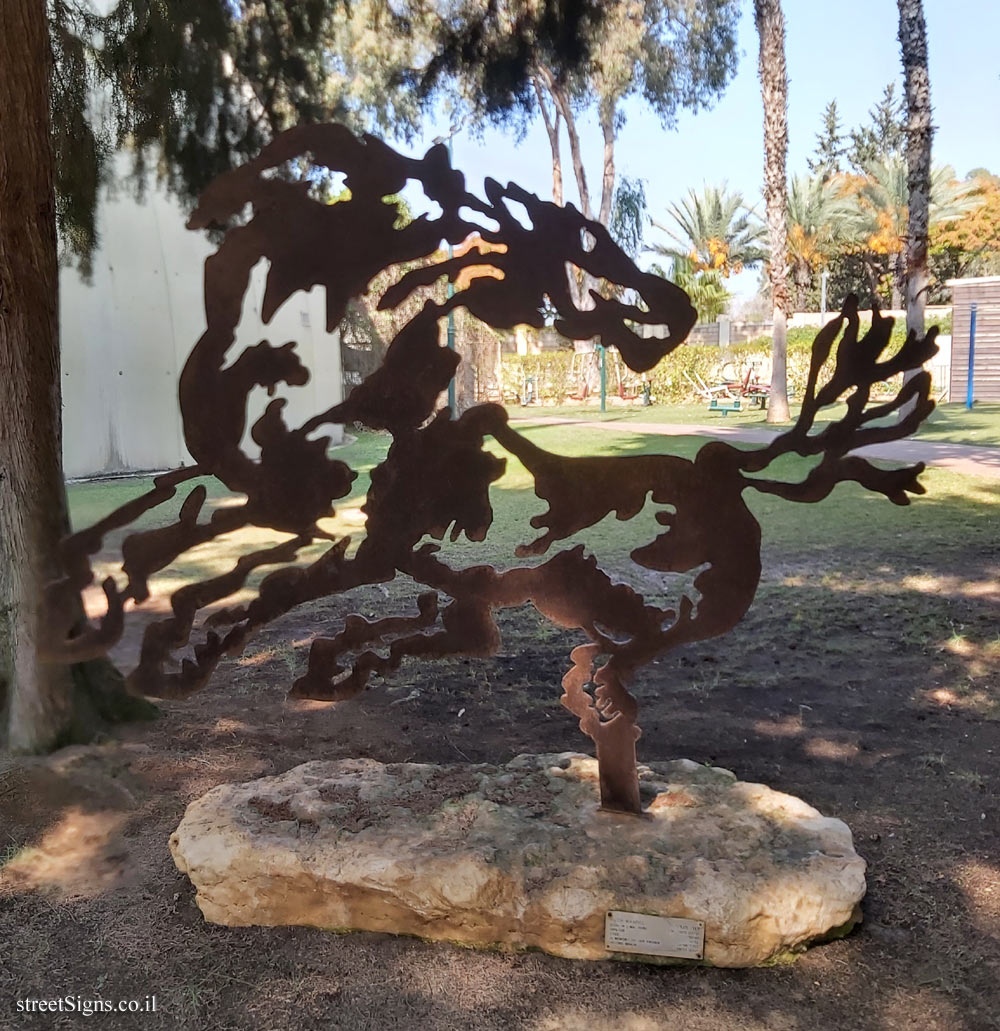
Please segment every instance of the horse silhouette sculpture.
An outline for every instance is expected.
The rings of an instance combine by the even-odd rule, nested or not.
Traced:
[[[603,226],[510,185],[485,181],[485,200],[470,193],[440,144],[416,160],[336,125],[314,125],[282,133],[253,162],[219,177],[204,193],[189,226],[224,228],[223,241],[204,267],[207,328],[185,363],[179,390],[185,440],[196,464],[155,478],[153,489],[63,542],[64,578],[49,588],[52,661],[73,662],[105,653],[122,635],[127,601],[138,607],[150,597],[149,579],[187,550],[244,527],[265,527],[293,536],[281,543],[242,556],[229,571],[180,588],[171,597],[172,614],[147,624],[129,689],[151,697],[178,698],[203,687],[222,657],[238,654],[258,629],[297,606],[404,575],[424,587],[411,614],[370,619],[349,615],[337,632],[314,638],[305,672],[290,688],[294,697],[341,701],[364,690],[372,673],[389,675],[406,657],[489,656],[501,647],[495,611],[528,603],[560,627],[580,629],[587,640],[573,650],[561,700],[596,746],[603,808],[631,813],[641,812],[636,762],[637,706],[626,686],[639,667],[677,645],[723,635],[743,617],[754,597],[760,575],[760,527],[743,500],[748,489],[802,502],[820,501],[841,481],[854,481],[900,505],[919,492],[921,464],[886,471],[850,453],[863,445],[905,437],[931,410],[929,374],[920,370],[886,403],[869,406],[872,385],[921,367],[936,350],[934,329],[885,357],[893,320],[878,317],[861,337],[855,299],[817,335],[798,421],[764,448],[741,450],[722,442],[705,443],[693,461],[669,454],[570,458],[544,451],[510,426],[504,408],[484,403],[455,418],[439,405],[460,358],[441,343],[440,321],[458,306],[496,329],[554,322],[562,336],[615,346],[632,371],[648,371],[685,339],[697,316],[681,289],[636,267]],[[250,428],[260,456],[243,451],[251,391],[304,384],[309,377],[292,343],[272,347],[266,340],[231,356],[252,269],[264,258],[270,262],[262,305],[265,323],[295,291],[325,287],[328,331],[339,326],[351,299],[365,294],[378,275],[403,268],[376,303],[390,309],[444,276],[454,284],[466,267],[490,266],[443,302],[428,299],[390,342],[381,366],[340,402],[295,429],[287,426],[277,397]],[[507,464],[483,446],[488,437],[524,464],[548,510],[530,520],[538,535],[517,548],[518,557],[542,557],[503,572],[485,564],[453,569],[434,539],[485,541],[494,522],[489,490]],[[631,520],[650,503],[663,530],[631,553],[631,561],[648,570],[692,576],[698,603],[686,595],[673,608],[650,605],[630,586],[613,581],[581,544],[552,552],[553,546],[610,515]],[[77,626],[65,599],[93,582],[91,559],[105,536],[172,498],[185,482],[209,474],[246,499],[202,517],[207,490],[193,485],[171,525],[132,533],[122,543],[122,575],[102,582],[108,608],[100,622]],[[316,432],[346,422],[389,431],[393,444],[373,472],[365,504],[366,532],[352,552],[350,537],[334,537],[318,525],[350,491],[356,475]],[[416,180],[441,212],[401,225],[395,195]],[[765,476],[772,461],[788,453],[819,458],[799,483]],[[342,174],[350,197],[332,204],[315,197],[316,173]],[[476,232],[492,247],[441,261],[441,240],[458,245]],[[256,569],[273,566],[247,604],[225,604]],[[574,304],[569,276],[610,287]],[[818,430],[814,423],[821,408],[846,400],[846,415]],[[635,331],[642,323],[668,327],[668,336],[643,338]],[[296,561],[304,547],[330,542],[314,562]],[[883,425],[912,401],[907,416]]]

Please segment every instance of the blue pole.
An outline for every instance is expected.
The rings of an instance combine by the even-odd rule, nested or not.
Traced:
[[[971,306],[970,322],[969,350],[966,407],[969,411],[973,408],[974,400],[974,361],[977,306],[974,302]]]

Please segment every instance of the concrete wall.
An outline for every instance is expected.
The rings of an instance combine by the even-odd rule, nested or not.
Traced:
[[[714,323],[698,323],[692,330],[686,342],[695,345],[705,345],[736,346],[761,337],[770,337],[773,327],[772,322],[752,322],[732,319],[724,314]],[[808,313],[795,313],[788,321],[788,329],[809,328],[818,329],[824,324],[824,316],[818,312]],[[925,313],[925,319],[928,326],[947,317],[953,309],[949,306],[927,306]],[[638,332],[641,337],[665,337],[668,333],[668,326],[640,326]],[[905,326],[906,312],[897,310],[881,311],[882,316],[891,316]],[[871,322],[871,310],[865,310],[858,313],[862,324]],[[829,321],[838,315],[838,311],[828,311],[825,316],[825,320]]]
[[[65,473],[71,478],[170,468],[192,461],[184,445],[177,401],[177,384],[186,356],[205,328],[202,293],[202,266],[214,247],[199,233],[188,232],[180,205],[153,186],[140,204],[127,188],[105,197],[100,210],[101,247],[94,256],[93,278],[88,284],[71,267],[61,270],[60,299]],[[339,337],[325,332],[325,305],[322,288],[292,296],[265,328],[259,316],[266,267],[263,261],[254,271],[232,357],[244,347],[265,338],[276,344],[296,339],[300,357],[313,374],[308,385],[277,392],[289,399],[284,418],[293,427],[343,398]],[[251,423],[269,399],[259,388],[251,398]],[[247,436],[244,447],[252,455],[258,450]],[[336,442],[342,438],[342,428],[329,431]]]
[[[788,321],[788,328],[821,327],[824,323],[824,316],[819,312],[794,313]],[[925,307],[925,325],[929,326],[947,317],[952,310],[950,305],[930,305]],[[898,309],[888,309],[880,311],[883,316],[892,316],[900,323],[905,324],[906,318],[906,310]],[[860,312],[861,321],[871,321],[871,310]],[[840,312],[835,310],[826,312],[825,320],[828,321]]]

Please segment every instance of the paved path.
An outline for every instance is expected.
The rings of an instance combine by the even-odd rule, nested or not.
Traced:
[[[946,468],[959,473],[1000,480],[1000,448],[927,441],[915,437],[902,440],[860,448],[856,453],[872,458],[911,463],[922,461],[929,465]],[[721,421],[709,424],[681,424],[607,420],[603,421],[592,421],[562,417],[516,417],[510,422],[549,425],[573,425],[624,433],[667,435],[687,435],[708,436],[743,442],[767,444],[782,431],[730,426]]]

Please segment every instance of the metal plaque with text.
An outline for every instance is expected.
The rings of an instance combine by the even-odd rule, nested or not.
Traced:
[[[661,917],[621,911],[609,911],[606,918],[606,949],[614,951],[690,959],[702,959],[704,950],[704,922],[690,919]]]

